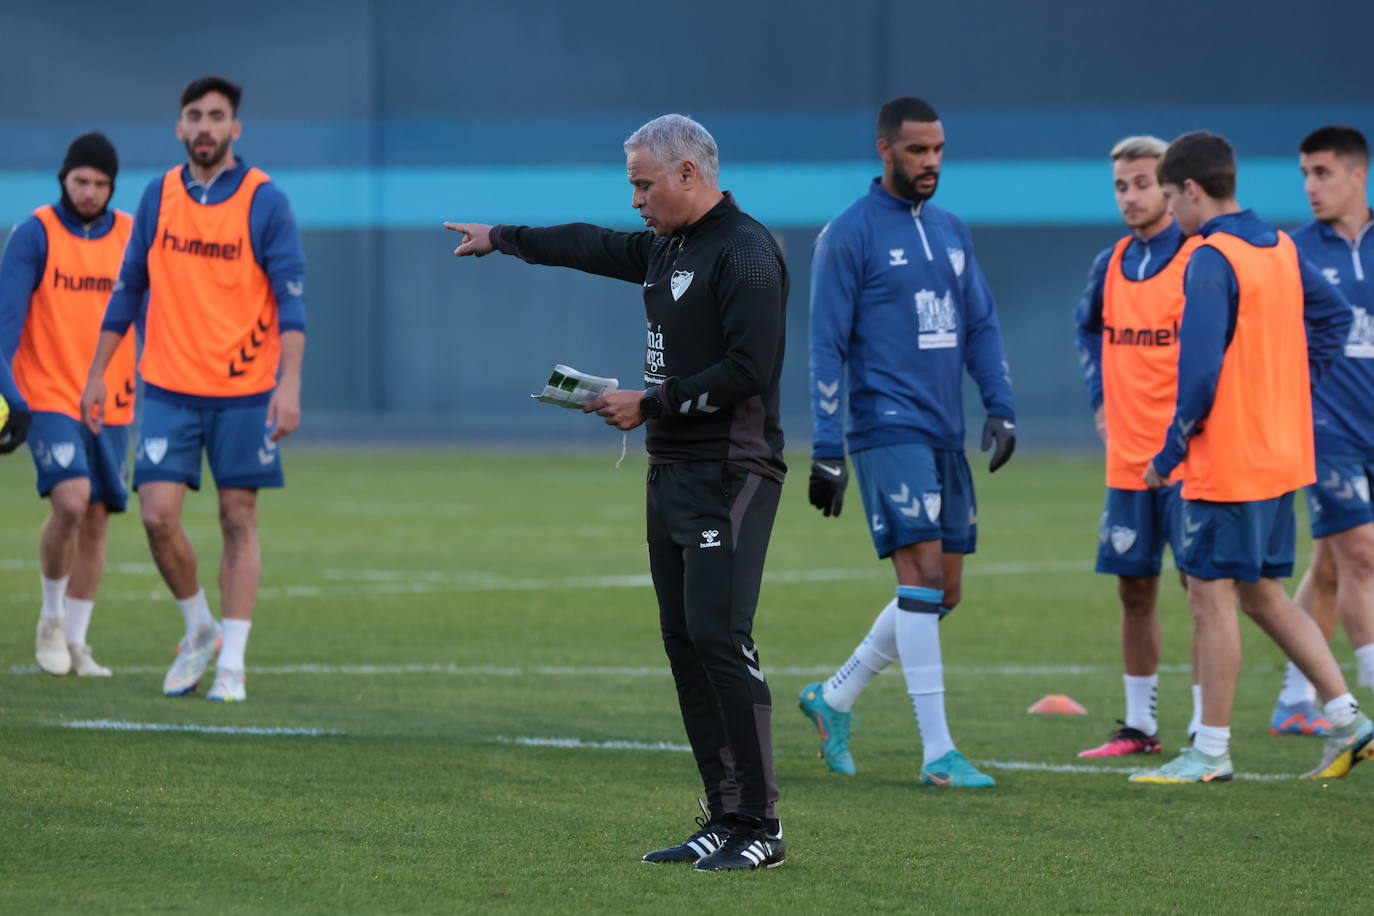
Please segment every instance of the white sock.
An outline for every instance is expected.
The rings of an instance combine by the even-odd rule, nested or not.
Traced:
[[[1325,717],[1331,724],[1334,729],[1344,728],[1354,722],[1359,713],[1359,705],[1351,693],[1347,692],[1329,701],[1324,705],[1323,710]]]
[[[191,598],[175,600],[185,619],[185,635],[190,638],[203,631],[213,628],[215,622],[209,608],[203,587]]]
[[[42,599],[41,616],[51,618],[64,616],[64,601],[69,579],[69,576],[64,576],[59,579],[50,579],[40,575]]]
[[[1214,757],[1226,755],[1229,750],[1230,730],[1229,726],[1222,727],[1203,725],[1199,726],[1194,741],[1193,747],[1201,753]]]
[[[939,636],[939,614],[900,610],[896,614],[896,642],[922,741],[923,764],[928,764],[954,749],[946,718],[943,675]]]
[[[855,650],[848,661],[823,685],[823,696],[826,703],[838,712],[848,712],[862,692],[881,671],[896,658],[895,614],[898,613],[895,599],[883,609],[875,620],[869,633]]]
[[[1293,662],[1289,661],[1286,667],[1284,685],[1278,701],[1285,705],[1293,705],[1305,702],[1315,702],[1317,697],[1315,688],[1303,673]]]
[[[1374,642],[1354,650],[1355,657],[1358,669],[1357,683],[1367,687],[1374,687]]]
[[[1126,699],[1126,726],[1140,731],[1149,737],[1158,733],[1157,710],[1157,691],[1158,675],[1140,676],[1123,675]]]
[[[87,632],[95,601],[66,597],[65,602],[66,609],[65,622],[66,639],[69,644],[84,645],[86,641]]]
[[[1193,684],[1191,687],[1192,703],[1192,713],[1186,734],[1191,735],[1195,735],[1201,726],[1202,706],[1202,689],[1200,684]]]
[[[217,668],[232,670],[242,672],[245,666],[244,657],[250,628],[252,624],[251,620],[244,620],[224,617],[221,622],[223,629],[223,642],[217,663]]]

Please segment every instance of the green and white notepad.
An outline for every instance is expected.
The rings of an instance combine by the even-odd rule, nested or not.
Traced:
[[[603,378],[584,373],[565,365],[557,364],[542,392],[530,396],[535,400],[563,408],[580,410],[593,399],[615,392],[618,388],[618,380],[613,378]]]

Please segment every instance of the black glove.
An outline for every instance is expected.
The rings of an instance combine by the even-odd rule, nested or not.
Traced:
[[[991,446],[993,450],[989,466],[989,472],[995,472],[1009,460],[1014,452],[1016,439],[1014,422],[1005,418],[991,415],[986,419],[982,434],[981,451],[987,451]]]
[[[840,515],[843,503],[843,498],[849,475],[844,458],[836,459],[816,459],[812,462],[809,486],[809,502],[827,517]]]
[[[11,408],[8,420],[0,432],[0,454],[5,454],[13,451],[26,441],[27,435],[31,420],[31,414],[25,410]]]

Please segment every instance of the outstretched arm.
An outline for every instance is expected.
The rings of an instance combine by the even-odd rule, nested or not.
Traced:
[[[464,240],[453,252],[458,257],[472,256],[481,257],[496,251],[518,257],[530,264],[568,267],[629,282],[641,283],[645,280],[650,253],[657,237],[650,231],[632,233],[620,232],[584,223],[577,223],[539,228],[451,221],[444,223],[445,228],[463,234]]]

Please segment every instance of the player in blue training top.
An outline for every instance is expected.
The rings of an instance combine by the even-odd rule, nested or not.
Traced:
[[[820,756],[832,771],[852,775],[855,766],[848,748],[852,704],[885,666],[900,658],[922,738],[921,783],[942,786],[992,786],[995,781],[971,766],[954,746],[946,720],[938,623],[960,601],[963,555],[975,552],[976,512],[971,474],[963,451],[965,434],[961,384],[965,366],[978,384],[987,413],[981,447],[993,448],[990,471],[1009,460],[1015,445],[1013,399],[1003,343],[990,291],[974,258],[969,228],[957,216],[930,203],[937,186],[946,138],[935,110],[923,100],[906,97],[887,101],[877,116],[877,150],[883,162],[883,177],[824,229],[816,242],[812,272],[810,336],[811,401],[814,425],[809,501],[827,516],[839,516],[847,481],[845,432],[839,408],[848,395],[848,445],[859,479],[867,521],[879,558],[892,557],[898,584],[895,597],[879,613],[869,634],[830,679],[804,687],[798,705],[816,725],[822,740]]]
[[[1363,135],[1352,127],[1330,126],[1315,130],[1300,143],[1300,162],[1305,188],[1315,219],[1290,234],[1300,254],[1344,294],[1353,309],[1353,322],[1342,354],[1312,392],[1317,482],[1306,489],[1313,542],[1311,561],[1294,601],[1312,616],[1329,639],[1338,617],[1355,651],[1359,683],[1374,687],[1374,511],[1371,507],[1371,485],[1374,481],[1374,231],[1374,217],[1367,201],[1368,146]],[[1326,736],[1331,728],[1316,705],[1316,690],[1292,661],[1269,726],[1275,734]]]
[[[8,362],[0,354],[0,395],[8,405],[8,417],[0,426],[0,455],[12,452],[25,442],[31,419],[31,415],[27,405],[15,383]]]
[[[1155,172],[1168,144],[1154,136],[1130,136],[1117,143],[1110,152],[1116,201],[1130,233],[1102,252],[1093,263],[1087,288],[1075,313],[1076,341],[1098,431],[1106,449],[1106,498],[1100,524],[1096,571],[1118,576],[1126,716],[1105,743],[1078,753],[1081,758],[1160,753],[1161,748],[1156,707],[1162,632],[1157,607],[1163,549],[1167,543],[1177,559],[1180,548],[1178,525],[1180,498],[1178,481],[1157,491],[1148,490],[1141,479],[1146,463],[1158,450],[1174,408],[1177,371],[1177,329],[1183,310],[1183,275],[1189,257],[1201,239],[1187,239],[1171,215]],[[1193,713],[1187,733],[1191,735],[1200,723],[1200,686],[1193,683]]]

